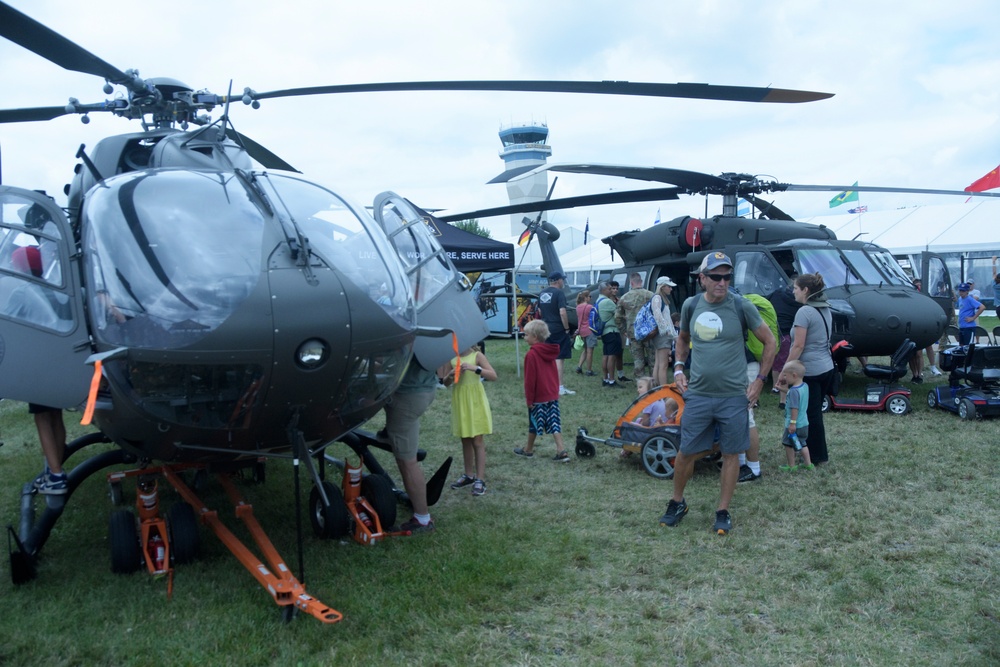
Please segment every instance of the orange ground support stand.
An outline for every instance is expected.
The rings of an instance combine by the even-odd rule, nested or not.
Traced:
[[[282,607],[293,607],[313,616],[324,623],[336,623],[344,618],[341,613],[327,606],[307,593],[303,584],[294,577],[253,514],[253,507],[245,501],[227,474],[217,473],[217,479],[235,507],[236,516],[245,524],[258,548],[267,560],[267,566],[223,524],[215,511],[208,508],[178,474],[179,470],[200,467],[188,465],[158,466],[109,474],[109,479],[119,480],[124,477],[143,475],[160,474],[168,481],[183,499],[193,507],[201,522],[210,527],[216,535],[258,582],[272,597],[275,603]],[[149,541],[158,529],[164,531],[160,535],[166,542],[166,534],[162,518],[149,518],[149,528],[147,529],[147,518],[143,519],[142,552],[149,559]],[[147,569],[151,566],[147,559]]]

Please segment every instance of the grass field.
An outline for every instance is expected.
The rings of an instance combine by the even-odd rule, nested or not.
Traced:
[[[487,494],[479,498],[447,488],[434,511],[436,534],[386,540],[373,547],[314,539],[306,523],[305,580],[311,594],[345,614],[341,623],[327,626],[305,615],[286,625],[268,595],[207,530],[202,530],[204,557],[176,571],[173,598],[167,599],[165,582],[141,573],[123,577],[110,572],[106,534],[111,506],[100,474],[79,488],[43,551],[37,580],[14,587],[5,561],[0,567],[0,665],[361,665],[397,663],[439,665],[661,664],[668,665],[994,665],[1000,663],[1000,482],[996,462],[1000,420],[968,422],[925,405],[928,384],[915,385],[911,415],[836,412],[826,417],[831,462],[813,472],[781,473],[780,416],[774,396],[767,392],[758,411],[764,477],[738,487],[732,506],[734,531],[722,539],[709,531],[718,494],[718,474],[712,466],[699,466],[686,494],[691,510],[679,528],[658,526],[672,483],[647,476],[636,459],[620,460],[615,449],[599,445],[596,457],[554,464],[551,438],[541,439],[534,460],[517,459],[510,451],[525,442],[526,416],[513,341],[489,342],[487,353],[501,378],[487,387],[494,414],[495,433],[488,437]],[[17,526],[20,488],[41,466],[38,444],[23,403],[0,402],[0,518]],[[297,568],[292,466],[279,460],[268,464],[266,485],[239,484],[286,561]],[[578,426],[604,438],[636,392],[601,388],[599,379],[569,374],[566,383],[578,393],[561,401],[567,445],[572,448]],[[428,474],[448,456],[456,456],[452,478],[460,472],[461,446],[450,434],[448,392],[441,391],[422,424]],[[239,536],[246,536],[221,492],[210,485],[203,497]],[[841,394],[859,396],[867,379],[849,372]],[[343,458],[348,448],[335,443],[329,453]]]

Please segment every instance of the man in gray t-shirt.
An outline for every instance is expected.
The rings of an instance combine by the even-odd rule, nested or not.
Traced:
[[[739,469],[739,454],[749,448],[748,406],[756,402],[774,360],[776,343],[770,329],[751,302],[728,291],[733,277],[733,263],[726,254],[719,251],[707,254],[699,269],[699,280],[704,293],[688,298],[683,305],[676,349],[675,381],[684,398],[680,449],[674,463],[673,495],[659,523],[666,526],[677,526],[688,510],[684,497],[684,489],[693,472],[694,463],[711,450],[717,426],[722,456],[721,493],[713,530],[720,535],[727,535],[733,525],[727,508],[736,487]],[[737,308],[742,308],[746,325],[764,345],[759,373],[748,387],[744,328]],[[692,355],[690,384],[684,374],[684,367],[690,351]]]

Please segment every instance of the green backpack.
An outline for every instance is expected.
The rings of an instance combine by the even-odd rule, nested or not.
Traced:
[[[761,295],[752,293],[744,296],[745,298],[753,303],[757,309],[763,321],[767,324],[771,331],[775,341],[776,347],[780,342],[780,336],[777,324],[777,319],[776,312],[773,306],[767,298]],[[747,348],[753,355],[757,362],[761,360],[764,345],[754,334],[752,331],[747,331]]]

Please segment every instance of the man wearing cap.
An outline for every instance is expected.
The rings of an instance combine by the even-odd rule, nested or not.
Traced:
[[[959,335],[958,345],[968,345],[974,338],[974,333],[977,319],[985,309],[985,305],[970,295],[971,286],[967,281],[958,285],[958,296],[957,300]]]
[[[684,497],[685,487],[692,474],[695,461],[711,451],[716,425],[721,433],[719,439],[722,455],[721,492],[713,529],[719,535],[727,535],[733,526],[728,507],[736,486],[739,470],[739,454],[749,449],[749,430],[748,407],[756,402],[773,362],[777,343],[753,303],[729,291],[733,276],[733,263],[723,252],[713,252],[705,256],[699,269],[699,281],[705,293],[689,297],[683,304],[676,348],[675,381],[685,400],[684,415],[681,421],[681,444],[674,464],[673,495],[660,522],[663,526],[677,526],[689,510]],[[743,322],[764,345],[758,376],[748,385]],[[692,357],[690,382],[683,373],[689,351]],[[743,319],[736,309],[742,308]]]
[[[549,286],[541,291],[538,298],[538,309],[541,315],[541,319],[548,325],[550,335],[546,342],[559,345],[560,349],[556,361],[559,383],[559,395],[572,395],[577,392],[565,388],[563,382],[563,360],[572,357],[572,342],[566,308],[567,300],[563,290],[565,277],[562,272],[554,271],[548,277]]]
[[[623,337],[629,341],[629,348],[633,357],[634,373],[635,378],[651,374],[655,361],[655,350],[651,340],[643,341],[635,341],[634,330],[636,316],[645,304],[649,303],[653,296],[652,292],[642,287],[642,275],[634,271],[629,277],[629,291],[619,299],[615,311],[615,322]]]

